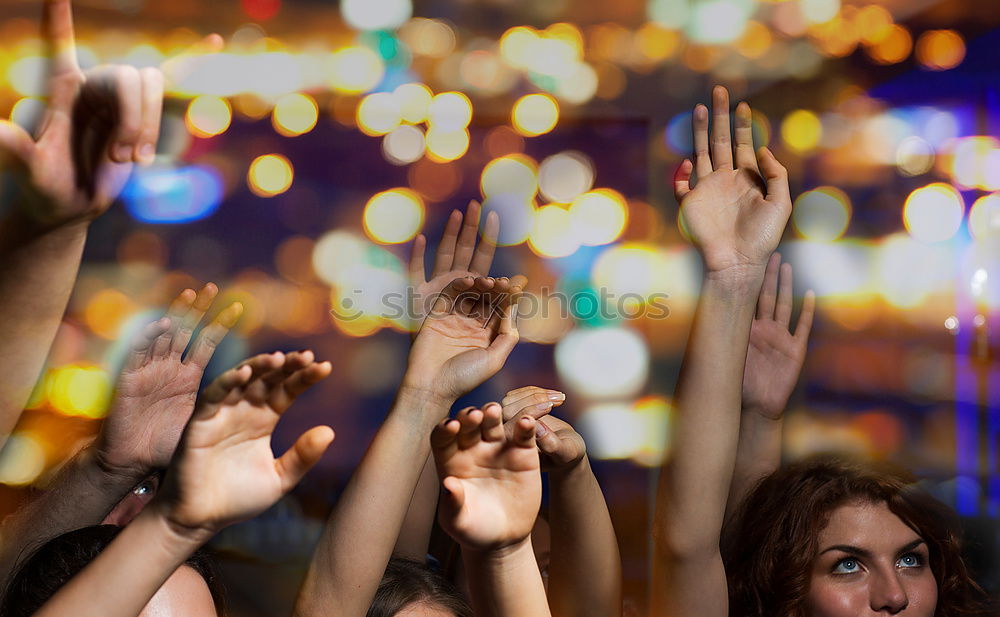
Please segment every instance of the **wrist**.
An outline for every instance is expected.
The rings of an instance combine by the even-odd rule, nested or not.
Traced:
[[[133,486],[147,477],[153,470],[137,465],[128,464],[112,455],[108,454],[107,450],[101,445],[91,445],[85,453],[87,463],[99,474],[98,484],[105,486],[109,483]]]
[[[587,475],[592,473],[592,471],[588,456],[585,454],[579,459],[571,462],[567,464],[552,468],[549,472],[550,480],[555,483]]]
[[[132,524],[139,522],[156,530],[157,536],[163,539],[165,545],[170,552],[188,553],[192,552],[204,544],[216,534],[217,530],[206,527],[192,527],[177,522],[171,515],[169,506],[160,499],[154,499],[139,515]]]
[[[447,410],[456,402],[456,397],[442,391],[427,380],[423,380],[413,375],[407,370],[398,392],[398,399],[431,407],[443,407]]]
[[[784,407],[774,408],[766,405],[754,404],[745,405],[741,408],[742,422],[755,422],[761,425],[765,425],[780,424],[783,418],[784,411]]]
[[[472,558],[482,564],[498,564],[510,561],[526,554],[534,560],[534,552],[531,543],[529,535],[517,541],[499,546],[482,548],[473,547],[463,544],[461,548],[465,559]]]

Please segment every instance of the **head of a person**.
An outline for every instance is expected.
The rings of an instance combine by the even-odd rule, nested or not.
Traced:
[[[916,617],[968,617],[985,614],[985,595],[969,574],[961,555],[961,530],[955,512],[915,486],[910,477],[895,468],[824,455],[790,465],[763,479],[745,500],[728,529],[723,552],[729,584],[731,615],[746,617],[782,616],[799,617],[861,617],[869,615],[904,615]]]
[[[103,551],[117,535],[122,528],[111,525],[97,525],[68,532],[45,543],[26,560],[11,580],[0,604],[0,615],[7,617],[30,617],[65,584]],[[139,617],[214,617],[224,614],[223,596],[213,568],[206,554],[199,550],[171,575],[141,612]]]
[[[416,561],[395,557],[389,562],[371,605],[367,613],[367,617],[474,617],[471,608],[467,601],[443,575]]]

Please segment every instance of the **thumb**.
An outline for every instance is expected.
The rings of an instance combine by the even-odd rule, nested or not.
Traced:
[[[287,492],[292,489],[313,466],[317,463],[334,439],[334,431],[326,426],[317,426],[305,432],[281,458],[276,461],[276,468],[281,480],[283,492]]]
[[[442,482],[446,492],[442,494],[442,498],[452,510],[454,513],[460,511],[465,501],[465,493],[463,484],[459,479],[453,476],[447,476]]]
[[[5,162],[6,157],[12,157],[18,162],[25,164],[31,159],[35,146],[35,142],[27,132],[20,126],[7,120],[0,120],[0,162]]]

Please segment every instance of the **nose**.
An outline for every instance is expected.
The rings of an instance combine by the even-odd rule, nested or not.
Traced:
[[[870,605],[873,611],[894,615],[904,610],[908,605],[908,599],[906,591],[900,580],[898,572],[893,571],[875,576],[870,591]]]

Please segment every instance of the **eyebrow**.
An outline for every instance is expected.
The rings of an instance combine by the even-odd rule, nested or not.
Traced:
[[[867,558],[871,558],[871,552],[862,548],[850,545],[833,545],[825,549],[819,553],[821,555],[827,552],[837,550],[846,553],[856,555]],[[922,544],[925,544],[925,540],[919,538],[898,549],[896,554],[902,554],[910,551]]]

